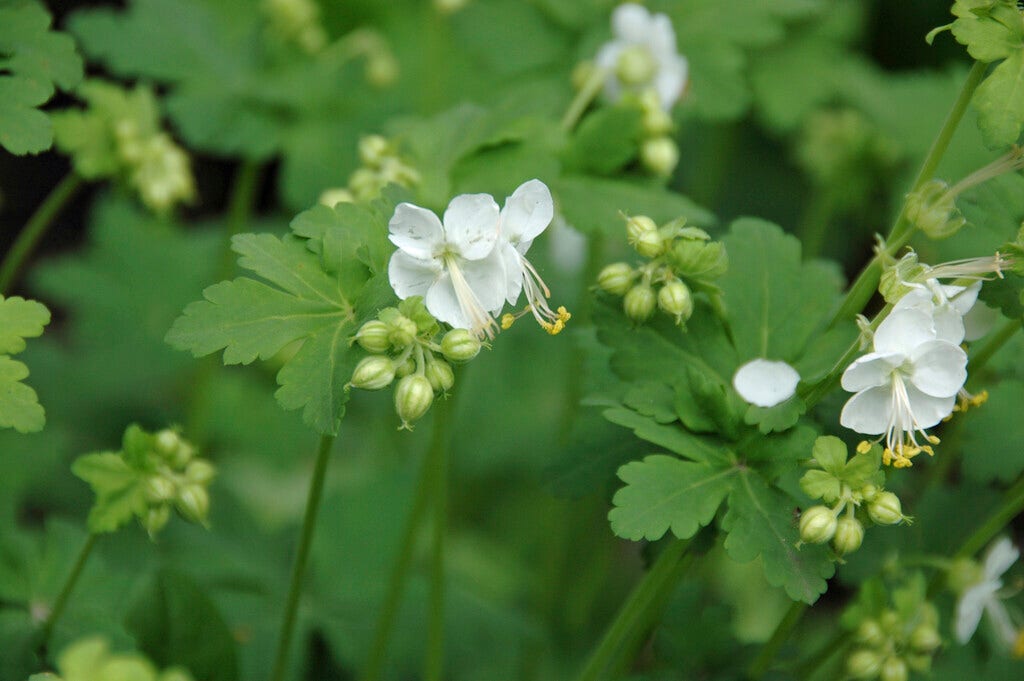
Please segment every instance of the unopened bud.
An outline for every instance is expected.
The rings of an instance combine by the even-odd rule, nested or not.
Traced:
[[[364,358],[357,365],[353,373],[351,384],[355,387],[368,390],[377,390],[389,386],[396,376],[394,362],[389,358],[375,355]]]
[[[185,471],[185,475],[188,480],[194,483],[202,485],[207,485],[213,480],[216,475],[216,468],[208,461],[204,459],[197,459],[189,463]]]
[[[151,503],[162,503],[174,498],[176,491],[176,486],[171,480],[164,476],[158,474],[149,477],[145,483],[144,492],[147,500]]]
[[[453,329],[444,335],[441,342],[441,350],[444,356],[448,361],[457,363],[466,362],[476,357],[481,348],[481,341],[467,329]]]
[[[888,609],[883,612],[879,618],[880,625],[887,636],[893,635],[900,626],[900,618],[897,612],[890,609]]]
[[[193,522],[205,524],[209,508],[209,494],[203,486],[196,484],[190,484],[183,487],[179,492],[175,502],[176,507],[183,517]]]
[[[643,132],[648,136],[654,137],[664,135],[672,130],[673,123],[669,114],[662,108],[660,98],[655,90],[649,89],[641,95],[640,100],[642,115],[641,121]]]
[[[858,492],[861,500],[869,502],[875,499],[879,493],[878,487],[872,484],[866,484]]]
[[[837,526],[837,520],[833,511],[827,507],[819,505],[807,509],[801,514],[800,523],[800,533],[801,541],[808,543],[817,544],[827,542],[834,536]]]
[[[402,421],[402,425],[407,428],[411,422],[419,420],[429,409],[434,399],[434,391],[429,381],[425,376],[418,374],[412,374],[401,379],[396,388],[394,398],[396,412]]]
[[[661,237],[656,230],[652,232],[646,232],[638,236],[632,244],[636,251],[642,256],[646,258],[654,258],[660,255],[664,252],[664,243]]]
[[[467,5],[469,0],[433,0],[433,5],[437,11],[443,14],[451,14],[457,12]]]
[[[930,653],[939,647],[942,642],[941,636],[935,627],[924,625],[920,625],[911,634],[909,640],[910,646],[916,651],[922,653]]]
[[[171,429],[164,429],[155,434],[155,445],[159,454],[165,457],[169,457],[173,455],[181,442],[181,439],[177,432]]]
[[[864,649],[858,649],[851,654],[847,660],[847,670],[852,677],[862,679],[869,679],[875,677],[878,673],[881,667],[882,661],[878,653],[872,650]]]
[[[397,349],[401,349],[407,347],[414,342],[418,330],[415,322],[404,315],[398,315],[387,324],[389,331],[388,337],[391,345]]]
[[[921,673],[925,673],[929,671],[932,663],[932,654],[917,654],[906,652],[903,658],[909,669]]]
[[[141,523],[151,538],[163,528],[169,520],[170,516],[170,507],[166,504],[158,506],[150,507]]]
[[[882,663],[879,675],[879,681],[907,681],[909,675],[906,663],[900,657],[890,656]]]
[[[349,190],[344,188],[332,188],[323,191],[318,198],[318,203],[332,208],[341,203],[355,203],[355,198]]]
[[[411,357],[407,357],[401,364],[396,367],[395,375],[398,379],[406,376],[415,372],[417,367],[416,362]]]
[[[875,648],[879,647],[885,642],[886,636],[879,622],[873,619],[865,619],[858,627],[856,635],[858,641],[870,647]]]
[[[380,135],[370,135],[360,138],[358,145],[358,151],[360,159],[364,164],[371,166],[378,166],[384,158],[390,155],[390,146],[388,140],[384,137]]]
[[[621,51],[617,60],[615,70],[616,76],[624,85],[631,86],[645,85],[650,83],[657,71],[657,64],[648,48],[638,45],[634,45]]]
[[[451,388],[454,384],[454,373],[452,367],[445,361],[436,359],[428,362],[425,371],[425,375],[430,383],[432,388],[436,392],[445,392]]]
[[[600,288],[605,291],[614,295],[622,296],[629,290],[635,277],[635,273],[633,269],[629,264],[623,262],[619,262],[608,265],[602,269],[597,278],[597,282]]]
[[[655,308],[656,302],[656,296],[652,288],[646,284],[641,284],[631,288],[626,294],[623,299],[623,308],[626,315],[633,320],[637,322],[644,322],[651,316]]]
[[[670,176],[678,164],[680,155],[678,146],[674,140],[667,136],[660,136],[645,140],[641,146],[640,155],[641,161],[646,169],[659,176]]]
[[[839,554],[845,554],[854,552],[861,546],[864,534],[864,527],[855,517],[847,516],[838,519],[833,540],[833,546]]]
[[[384,88],[389,87],[394,84],[399,75],[399,66],[398,62],[390,52],[382,52],[373,55],[368,58],[366,65],[366,77],[369,84],[377,88]]]
[[[928,182],[917,191],[907,196],[905,214],[907,220],[931,238],[940,239],[951,236],[967,223],[955,205],[955,197],[945,182],[936,179]]]
[[[899,498],[892,492],[885,491],[877,494],[868,504],[868,514],[872,521],[880,525],[891,525],[899,523],[904,519]]]
[[[626,223],[627,241],[632,246],[642,235],[650,233],[656,233],[658,229],[657,225],[650,217],[642,215],[628,217]]]
[[[677,322],[684,322],[689,319],[693,312],[694,306],[691,292],[688,286],[680,280],[674,280],[666,283],[658,292],[658,305],[662,310],[676,318]]]
[[[379,320],[370,320],[361,326],[356,335],[356,340],[364,349],[373,354],[381,354],[387,352],[390,348],[391,344],[389,338],[391,331],[390,327],[385,323]]]

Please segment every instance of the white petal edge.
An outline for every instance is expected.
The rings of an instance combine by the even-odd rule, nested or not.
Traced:
[[[876,435],[886,433],[890,418],[890,409],[892,390],[890,385],[886,384],[861,391],[851,397],[846,403],[841,411],[840,420],[841,425],[847,428],[863,434]]]
[[[781,403],[793,396],[800,377],[797,371],[785,362],[757,358],[746,363],[737,370],[733,378],[733,386],[743,399],[752,404],[762,407],[771,407]]]
[[[955,630],[957,641],[961,644],[968,642],[976,631],[986,604],[994,597],[994,593],[1000,588],[1000,583],[987,581],[971,587],[963,593],[957,603]]]
[[[399,203],[389,223],[389,239],[401,250],[414,257],[421,259],[429,258],[442,248],[445,238],[441,222],[433,212],[409,203]]]
[[[415,258],[402,250],[396,250],[389,261],[388,272],[390,284],[398,297],[403,300],[411,296],[425,295],[430,288],[443,274],[440,264],[435,261]]]
[[[882,353],[899,353],[907,355],[919,344],[935,339],[933,320],[929,314],[920,310],[911,308],[892,312],[879,326],[874,335],[874,351]]]
[[[965,329],[964,340],[970,341],[978,340],[988,334],[1000,317],[1000,311],[981,302],[979,302],[972,306],[969,312],[963,316],[963,324]]]
[[[646,8],[636,3],[625,3],[617,7],[612,14],[611,23],[613,32],[616,37],[631,43],[640,44],[645,44],[652,32],[652,17]]]
[[[453,328],[464,329],[471,329],[472,324],[462,310],[450,276],[445,272],[429,289],[424,298],[425,305],[430,313],[440,321],[450,324]]]
[[[1020,551],[1008,538],[1002,537],[989,548],[984,559],[984,574],[987,579],[995,579],[1000,577],[1019,559]]]
[[[841,381],[842,388],[849,392],[857,392],[876,386],[886,385],[890,383],[892,369],[902,363],[904,356],[897,353],[882,353],[872,352],[864,355],[850,364],[844,372]]]
[[[477,260],[485,257],[493,250],[499,235],[499,209],[493,198],[487,194],[463,194],[455,197],[450,203],[444,214],[443,220],[446,242],[466,260]]]
[[[967,377],[967,355],[960,347],[943,340],[935,340],[923,343],[913,350],[910,357],[912,368],[909,381],[922,392],[935,397],[953,397],[963,386]]]
[[[518,187],[506,200],[500,214],[501,236],[515,245],[534,239],[548,227],[554,217],[554,204],[549,188],[538,179],[531,179]]]
[[[930,428],[936,425],[951,414],[956,400],[954,395],[947,397],[935,397],[922,392],[909,383],[906,386],[907,397],[914,420],[912,424],[902,424],[902,429],[907,430],[912,427],[922,429]]]

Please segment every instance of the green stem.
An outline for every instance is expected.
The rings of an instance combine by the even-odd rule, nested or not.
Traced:
[[[606,670],[614,664],[624,652],[624,645],[637,629],[649,624],[651,610],[659,606],[682,572],[682,558],[689,545],[689,541],[672,541],[663,551],[647,573],[637,584],[608,628],[598,646],[591,655],[582,671],[577,677],[577,681],[596,681],[604,676]]]
[[[6,295],[34,250],[54,219],[76,193],[84,184],[84,179],[72,171],[66,175],[50,193],[34,213],[21,231],[0,265],[0,294]]]
[[[976,372],[985,366],[992,356],[1022,328],[1023,319],[1012,319],[1006,321],[995,333],[991,334],[977,350],[972,350],[968,366],[968,372]]]
[[[562,131],[567,133],[572,131],[586,109],[602,89],[608,74],[605,69],[594,67],[588,78],[580,88],[563,117],[560,126]]]
[[[841,628],[802,665],[796,671],[795,678],[804,681],[810,678],[826,663],[835,655],[847,648],[851,640],[849,632]]]
[[[848,292],[841,306],[833,317],[830,326],[834,326],[839,322],[853,317],[862,311],[875,292],[882,272],[882,264],[885,259],[891,257],[910,240],[916,228],[905,219],[905,201],[886,240],[886,249],[876,255],[860,274]],[[988,65],[981,62],[975,62],[952,108],[926,156],[910,190],[911,194],[919,189],[932,178],[959,124],[976,89],[984,77]]]
[[[433,522],[431,544],[429,607],[427,631],[427,647],[424,677],[425,681],[442,681],[444,665],[444,552],[447,529],[450,430],[452,403],[444,400],[439,406],[436,413],[431,447],[427,459],[431,479],[433,510]]]
[[[1003,502],[986,520],[960,547],[954,555],[954,559],[972,556],[980,550],[1002,531],[1006,524],[1024,510],[1024,477],[1022,477],[1005,493]]]
[[[834,192],[820,188],[815,190],[804,210],[797,233],[801,243],[803,259],[808,260],[820,256],[825,240],[825,236],[828,231],[829,222],[835,211]]]
[[[291,642],[293,635],[304,573],[310,550],[324,485],[326,470],[332,446],[335,440],[335,436],[321,435],[313,475],[310,485],[298,547],[292,569],[289,588],[271,680],[280,681],[284,678]]]
[[[753,681],[762,678],[768,670],[782,646],[788,638],[807,610],[807,604],[801,601],[795,601],[780,621],[771,637],[764,645],[755,659],[748,668],[747,678]]]
[[[62,614],[67,605],[71,594],[97,541],[99,535],[95,533],[90,533],[78,555],[70,573],[67,578],[61,591],[54,602],[53,606],[41,627],[41,648],[44,652],[47,645],[54,626]]]

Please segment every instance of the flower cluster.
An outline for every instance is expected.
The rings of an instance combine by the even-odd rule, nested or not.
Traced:
[[[700,284],[723,274],[727,266],[725,251],[720,243],[710,241],[709,235],[702,230],[685,226],[685,219],[677,219],[660,227],[648,216],[633,216],[626,219],[627,242],[648,261],[636,267],[624,262],[610,264],[599,273],[597,281],[599,288],[611,294],[623,297],[623,307],[626,314],[636,322],[644,322],[652,316],[656,307],[674,319],[676,324],[684,328],[694,309],[693,292],[683,279],[690,279],[692,283]]]
[[[318,202],[332,207],[342,202],[371,201],[379,196],[383,188],[389,184],[396,184],[403,187],[410,188],[419,185],[421,179],[418,171],[406,163],[399,153],[398,146],[395,142],[379,135],[369,135],[360,140],[358,150],[362,166],[354,171],[349,178],[347,187],[328,189],[321,194]]]
[[[537,271],[525,256],[533,241],[552,222],[554,207],[550,192],[544,182],[534,179],[519,186],[500,209],[489,194],[466,194],[453,198],[440,221],[433,212],[409,203],[398,204],[389,224],[390,239],[398,248],[389,262],[389,280],[400,300],[421,295],[430,314],[457,329],[467,329],[479,338],[493,338],[498,330],[497,318],[505,304],[515,305],[524,292],[528,306],[521,313],[502,316],[501,327],[508,328],[518,316],[530,312],[549,334],[559,334],[571,316],[563,306],[553,311],[547,304],[550,292]]]
[[[424,305],[422,297],[414,296],[402,301],[397,308],[385,308],[378,313],[377,319],[368,321],[359,329],[354,340],[369,353],[354,369],[350,385],[357,388],[375,390],[386,388],[398,379],[394,397],[396,411],[402,422],[402,428],[408,429],[429,410],[436,394],[445,393],[454,385],[454,373],[450,362],[460,363],[472,360],[479,352],[482,343],[466,329],[454,329],[444,334],[439,344],[435,339],[440,331],[440,326]]]
[[[799,529],[802,543],[831,543],[837,554],[841,556],[857,550],[862,544],[866,524],[893,525],[909,520],[902,512],[901,500],[893,493],[882,488],[884,477],[880,469],[881,450],[877,445],[860,449],[857,454],[848,460],[846,445],[838,438],[827,436],[816,439],[813,452],[813,462],[817,467],[807,471],[800,481],[801,488],[810,497],[822,500],[827,505],[815,505],[802,512]]]
[[[991,545],[981,565],[968,559],[954,563],[950,571],[950,586],[961,595],[957,603],[955,632],[958,643],[965,644],[970,640],[977,629],[983,614],[987,614],[1000,642],[1017,657],[1024,657],[1024,627],[1015,624],[1003,601],[1007,597],[1003,592],[1003,576],[1019,558],[1020,552],[1005,536]]]
[[[884,442],[883,462],[898,467],[911,467],[913,457],[924,451],[930,455],[939,438],[926,432],[958,410],[984,402],[985,394],[975,397],[963,390],[967,375],[967,355],[959,345],[966,339],[981,337],[985,331],[971,322],[981,282],[976,280],[969,286],[940,284],[940,278],[979,279],[986,274],[999,274],[1010,264],[1001,255],[931,267],[919,263],[913,252],[893,265],[883,277],[881,291],[893,309],[873,333],[870,352],[851,363],[842,376],[842,388],[854,394],[843,408],[840,419],[842,425],[860,433],[880,436],[877,441]]]

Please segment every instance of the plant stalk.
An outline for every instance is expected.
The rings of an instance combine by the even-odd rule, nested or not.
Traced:
[[[580,88],[563,117],[560,125],[562,132],[570,133],[579,121],[586,109],[602,89],[607,76],[607,71],[595,66],[590,75]]]
[[[450,428],[453,404],[446,400],[439,405],[436,413],[433,434],[427,461],[428,471],[431,478],[433,519],[431,542],[429,604],[427,634],[427,647],[424,672],[424,681],[442,681],[444,664],[444,597],[445,565],[444,554],[447,529]]]
[[[41,649],[45,651],[53,628],[65,609],[72,593],[99,536],[95,533],[90,533],[81,549],[69,574],[47,617],[41,627]]]
[[[747,678],[753,681],[761,679],[770,667],[779,651],[803,616],[807,609],[807,604],[801,601],[794,601],[790,608],[778,624],[770,639],[764,645],[755,659],[748,668]]]

